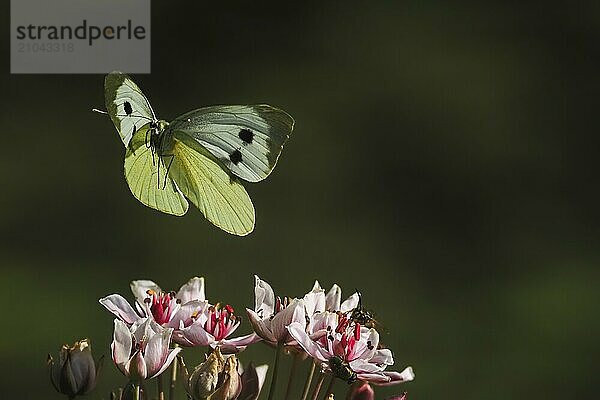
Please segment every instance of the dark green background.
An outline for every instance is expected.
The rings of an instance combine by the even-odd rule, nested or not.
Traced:
[[[597,2],[527,5],[520,2],[314,2],[290,7],[285,1],[264,6],[255,1],[222,9],[204,2],[153,2],[152,74],[134,77],[150,99],[159,116],[167,120],[201,105],[267,102],[282,107],[296,118],[296,128],[273,175],[263,183],[247,185],[257,210],[256,231],[247,238],[234,238],[214,228],[193,208],[183,218],[168,217],[143,206],[131,196],[122,174],[124,149],[110,120],[89,110],[103,105],[102,75],[9,75],[7,1],[3,50],[0,179],[0,267],[2,316],[0,389],[3,398],[57,399],[47,380],[44,357],[63,343],[90,336],[97,354],[108,354],[113,318],[97,304],[97,298],[116,291],[129,297],[128,281],[139,278],[154,279],[166,289],[175,289],[193,275],[206,276],[209,300],[229,302],[240,311],[253,304],[253,274],[258,274],[283,294],[300,296],[317,277],[326,288],[336,281],[349,294],[358,287],[385,327],[384,341],[394,352],[398,370],[412,364],[417,376],[413,383],[377,392],[379,398],[407,389],[411,399],[539,399],[594,398],[598,388],[600,251],[598,169],[598,126],[600,7]],[[106,397],[109,386],[123,381],[108,358],[101,387],[90,398]],[[242,355],[245,361],[269,362],[272,355],[261,346]]]

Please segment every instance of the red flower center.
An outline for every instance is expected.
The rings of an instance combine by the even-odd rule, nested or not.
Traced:
[[[150,310],[154,319],[157,323],[162,325],[169,322],[173,315],[173,310],[179,302],[175,297],[175,293],[173,292],[166,293],[162,292],[158,293],[153,290],[148,290],[147,293],[149,297],[145,298],[144,302],[150,306]]]
[[[361,339],[361,328],[360,324],[349,319],[343,314],[339,314],[339,319],[338,324],[335,330],[336,334],[341,334],[341,338],[334,345],[333,351],[335,355],[343,359],[344,361],[349,362],[355,358],[354,352],[356,343]],[[331,340],[333,340],[333,336],[331,336]]]
[[[207,320],[204,325],[204,329],[214,337],[218,341],[227,337],[239,321],[239,317],[235,316],[233,307],[227,304],[222,309],[219,303],[214,306],[209,307],[208,311]]]

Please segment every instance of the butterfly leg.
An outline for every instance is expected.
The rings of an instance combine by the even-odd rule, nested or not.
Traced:
[[[163,155],[164,158],[169,157],[169,161],[166,169],[163,186],[163,191],[166,187],[167,181],[169,172],[175,156],[176,155],[172,154],[170,155]]]
[[[149,136],[151,139],[151,129],[147,129],[146,131],[145,138],[145,142],[146,148],[150,148],[152,145],[150,139],[149,141]]]
[[[158,156],[157,171],[157,188],[160,189],[160,165],[162,162],[162,157]],[[153,154],[153,165],[154,163],[154,152]]]

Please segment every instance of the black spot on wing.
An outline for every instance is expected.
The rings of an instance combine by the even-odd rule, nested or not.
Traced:
[[[234,150],[229,156],[229,158],[233,164],[237,165],[238,163],[242,161],[242,155],[240,151],[238,150]]]
[[[238,135],[241,140],[246,144],[251,144],[253,140],[254,136],[254,134],[251,130],[244,128],[245,129],[241,129]]]
[[[124,104],[124,109],[126,114],[129,116],[132,114],[133,110],[131,105],[127,100]]]

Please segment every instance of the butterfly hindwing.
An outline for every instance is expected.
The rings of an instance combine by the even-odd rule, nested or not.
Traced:
[[[169,176],[174,180],[181,191],[204,215],[213,224],[229,233],[241,236],[249,234],[253,230],[255,221],[255,213],[253,205],[244,187],[224,169],[220,162],[208,151],[186,135],[175,132],[172,152],[174,157],[169,170]]]
[[[147,99],[138,86],[125,74],[118,72],[112,72],[105,77],[105,100],[107,111],[117,130],[126,148],[136,131],[149,122],[156,120],[154,113]]]
[[[126,152],[124,167],[125,177],[131,191],[136,198],[145,205],[165,213],[180,216],[185,214],[188,209],[188,202],[170,177],[166,176],[170,157],[158,157],[146,144],[146,135],[149,124],[146,124],[133,135]]]
[[[170,123],[170,129],[193,139],[208,150],[230,170],[235,175],[249,182],[255,182],[265,179],[271,172],[275,166],[284,145],[293,129],[294,121],[290,115],[283,111],[268,105],[251,105],[247,106],[214,106],[198,109],[187,113],[179,117]]]

